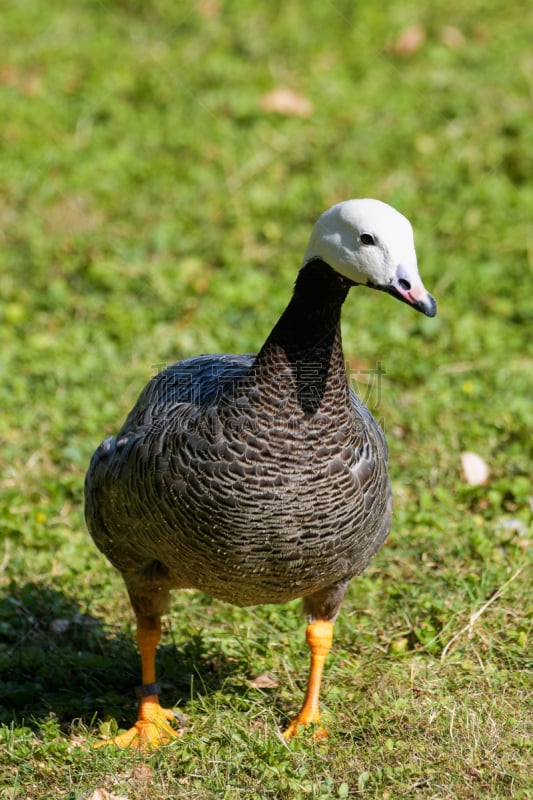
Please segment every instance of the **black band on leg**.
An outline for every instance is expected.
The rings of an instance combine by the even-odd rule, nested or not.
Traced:
[[[135,692],[137,697],[141,699],[148,696],[153,695],[159,695],[161,690],[160,684],[157,682],[154,683],[146,684],[136,687]]]

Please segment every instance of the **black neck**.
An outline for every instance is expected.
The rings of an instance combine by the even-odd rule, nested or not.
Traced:
[[[346,396],[346,382],[341,340],[340,319],[342,305],[352,284],[349,280],[339,275],[323,261],[317,259],[304,266],[299,272],[291,300],[263,346],[255,362],[255,376],[260,382],[261,376],[273,370],[280,371],[281,366],[289,367],[296,380],[296,390],[299,407],[307,414],[316,413],[327,391],[340,392]]]
[[[351,285],[349,281],[336,273],[333,269],[320,260],[314,260],[303,267],[298,274],[291,300],[265,343],[275,343],[281,345],[289,352],[299,357],[306,356],[320,346],[335,333],[340,321],[341,308]]]

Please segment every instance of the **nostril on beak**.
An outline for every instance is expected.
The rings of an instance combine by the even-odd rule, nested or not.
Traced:
[[[399,283],[400,287],[406,291],[409,291],[411,288],[411,283],[407,280],[403,278],[401,278],[400,280],[399,278]]]

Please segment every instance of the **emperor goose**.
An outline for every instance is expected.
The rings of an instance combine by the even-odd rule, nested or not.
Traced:
[[[419,277],[411,223],[397,211],[378,200],[358,199],[338,203],[320,216],[313,229],[290,301],[257,355],[212,354],[182,360],[159,373],[147,384],[118,434],[104,440],[94,454],[85,480],[86,522],[96,545],[123,576],[136,617],[142,672],[138,718],[133,727],[109,741],[119,746],[153,747],[176,736],[172,711],[159,705],[155,663],[162,614],[168,609],[170,589],[194,588],[238,606],[285,602],[301,596],[308,622],[306,636],[311,655],[310,675],[303,706],[283,734],[290,739],[300,727],[312,724],[315,738],[327,735],[319,725],[319,693],[324,661],[331,647],[334,622],[351,578],[365,569],[388,535],[391,517],[391,492],[387,469],[387,447],[381,428],[347,383],[340,331],[341,308],[351,286],[365,286],[385,292],[432,318],[437,306]]]

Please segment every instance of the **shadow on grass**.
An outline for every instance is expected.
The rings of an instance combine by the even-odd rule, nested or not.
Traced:
[[[81,613],[79,606],[61,592],[35,583],[29,583],[21,587],[12,588],[12,593],[0,600],[0,723],[23,722],[30,726],[37,724],[53,712],[65,728],[76,718],[89,725],[95,716],[101,719],[111,716],[122,726],[134,722],[137,705],[134,687],[140,683],[140,661],[135,639],[107,627],[98,618]],[[220,689],[234,673],[241,672],[244,667],[218,653],[207,654],[200,634],[183,641],[178,651],[173,644],[159,646],[157,655],[158,677],[162,687],[162,703],[169,705],[183,705],[195,695],[212,693]],[[241,693],[244,688],[232,683],[230,692]]]

